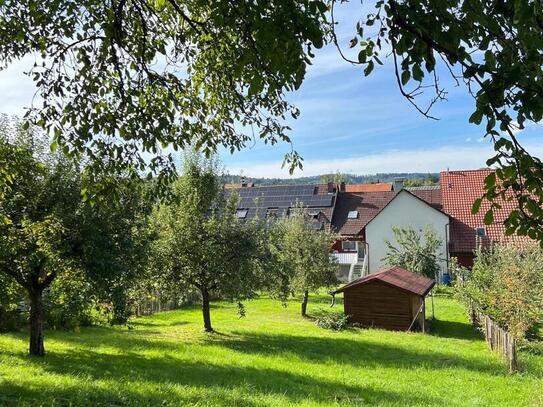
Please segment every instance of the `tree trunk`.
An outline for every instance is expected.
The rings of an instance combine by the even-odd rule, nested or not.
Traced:
[[[38,289],[30,293],[30,300],[31,304],[30,315],[30,340],[29,351],[30,355],[41,356],[45,356],[43,330],[43,313],[42,290]]]
[[[210,311],[210,307],[209,292],[205,289],[201,289],[202,301],[202,309],[204,324],[204,330],[207,332],[213,332],[213,329],[211,324]]]
[[[306,310],[307,312],[308,296],[308,290],[305,290],[303,296],[303,298],[301,306],[301,314],[304,318],[307,315]]]

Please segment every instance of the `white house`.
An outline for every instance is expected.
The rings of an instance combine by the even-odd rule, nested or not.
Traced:
[[[332,225],[343,238],[334,245],[335,255],[340,265],[339,278],[344,281],[350,281],[361,276],[377,271],[386,265],[382,260],[386,253],[386,239],[394,243],[393,226],[404,227],[410,226],[418,231],[422,231],[427,227],[433,228],[442,242],[439,255],[440,259],[440,276],[447,271],[448,263],[449,217],[440,210],[441,198],[439,187],[428,187],[414,188],[410,190],[403,188],[401,184],[395,183],[395,191],[361,192],[357,193],[339,192],[333,217]]]
[[[421,232],[427,227],[433,228],[442,243],[439,251],[441,275],[447,271],[447,261],[448,255],[447,250],[449,217],[423,200],[407,190],[403,189],[371,220],[367,224],[365,228],[366,234],[366,242],[369,252],[369,273],[374,272],[387,265],[382,260],[386,253],[386,246],[384,242],[387,240],[394,244],[393,226],[406,227],[411,227],[415,230]]]

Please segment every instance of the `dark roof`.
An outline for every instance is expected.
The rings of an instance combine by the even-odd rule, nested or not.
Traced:
[[[289,208],[295,207],[298,204],[317,214],[316,216],[315,229],[321,229],[326,224],[330,223],[336,195],[336,189],[334,184],[330,183],[328,184],[304,185],[282,185],[245,187],[243,188],[235,188],[226,190],[226,194],[235,193],[239,195],[238,209],[247,209],[248,211],[246,218],[249,219],[258,216],[266,216],[268,209],[275,209],[278,217],[287,216]]]
[[[366,284],[372,281],[378,280],[401,289],[420,296],[426,296],[435,284],[434,280],[399,267],[395,266],[368,275],[353,281],[332,293],[334,294],[348,290],[353,287]]]
[[[435,209],[441,211],[441,205],[437,205],[440,197],[439,191],[431,190],[430,191],[424,190],[411,191],[407,189],[404,189],[399,191],[351,193],[342,192],[338,193],[336,206],[333,214],[332,225],[335,231],[341,235],[348,236],[354,236],[360,234],[367,224],[375,218],[396,196],[404,191],[418,199],[428,204]],[[358,217],[354,219],[349,219],[347,214],[351,211],[358,211]]]
[[[509,200],[497,199],[501,209],[494,208],[494,222],[490,225],[484,225],[484,216],[491,204],[487,201],[483,200],[479,211],[476,215],[471,212],[474,201],[484,195],[484,180],[494,170],[490,169],[480,169],[478,170],[450,171],[441,172],[440,176],[443,210],[451,216],[450,229],[450,252],[455,253],[472,253],[476,248],[476,228],[481,227],[486,229],[486,236],[480,238],[483,247],[487,247],[493,242],[520,242],[529,241],[528,237],[506,236],[504,222],[510,212],[519,207],[511,192]]]
[[[396,193],[392,191],[386,192],[374,192],[354,193],[342,192],[338,193],[336,206],[334,211],[332,223],[335,231],[342,235],[355,235],[359,234],[369,221],[375,217],[394,197]],[[354,219],[349,219],[347,214],[351,211],[358,211],[358,217]]]
[[[423,186],[419,187],[410,187],[404,188],[414,195],[420,198],[429,204],[436,209],[441,210],[443,209],[442,200],[441,190],[440,186]]]

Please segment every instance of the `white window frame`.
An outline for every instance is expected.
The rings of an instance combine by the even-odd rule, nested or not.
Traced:
[[[248,209],[242,208],[236,210],[236,215],[238,219],[246,219],[246,218],[248,214]]]
[[[357,250],[357,246],[356,241],[350,240],[343,240],[342,243],[342,249],[343,251],[356,252]],[[349,247],[352,243],[354,246],[353,248],[346,248],[346,243],[350,244],[349,245]]]
[[[354,211],[349,211],[348,214],[348,219],[358,219],[358,216],[359,214],[357,210],[352,210]]]

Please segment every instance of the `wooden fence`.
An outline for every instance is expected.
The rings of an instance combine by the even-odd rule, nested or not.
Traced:
[[[470,313],[472,323],[477,324],[481,327],[488,345],[491,350],[500,353],[505,357],[510,373],[512,373],[518,370],[517,347],[517,340],[488,316],[483,314],[472,303]]]

